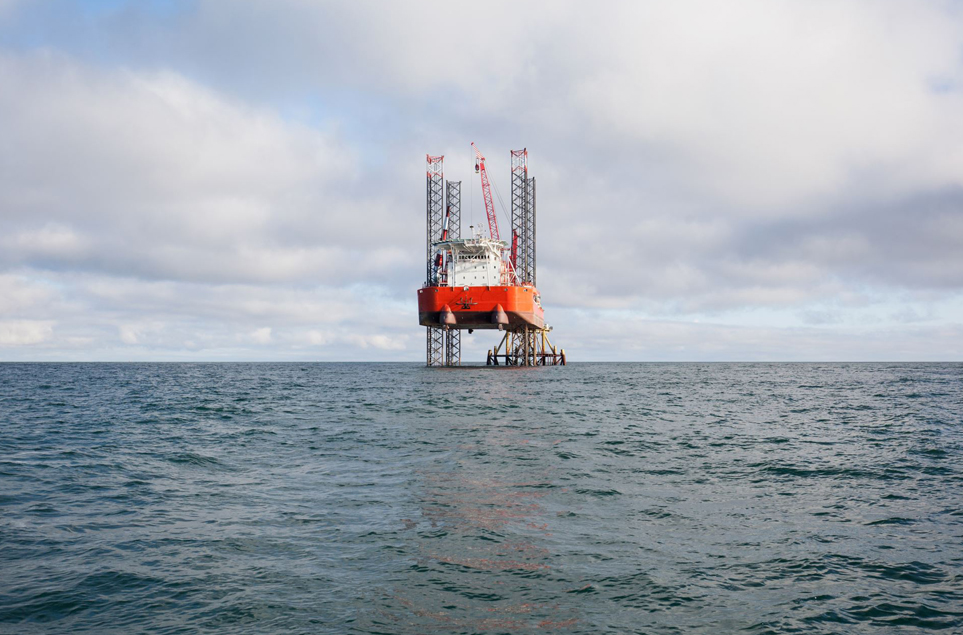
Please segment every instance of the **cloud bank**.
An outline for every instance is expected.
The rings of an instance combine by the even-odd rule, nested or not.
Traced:
[[[424,153],[445,153],[447,177],[466,180],[466,218],[483,214],[466,145],[476,140],[488,153],[497,178],[507,190],[508,149],[527,145],[539,190],[539,283],[557,339],[581,359],[958,359],[963,309],[963,39],[963,12],[952,2],[614,2],[601,11],[573,2],[491,3],[483,13],[452,3],[288,2],[117,3],[95,9],[83,3],[4,2],[0,14],[0,359],[422,359],[424,336],[416,321],[413,290],[423,281]],[[493,344],[477,333],[465,348],[478,359]]]

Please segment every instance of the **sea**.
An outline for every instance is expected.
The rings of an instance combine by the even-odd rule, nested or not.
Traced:
[[[963,364],[851,363],[572,363],[565,367],[432,369],[405,363],[6,363],[0,365],[0,633],[420,634],[425,633],[963,633]]]

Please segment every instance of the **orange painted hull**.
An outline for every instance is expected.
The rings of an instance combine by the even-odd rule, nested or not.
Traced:
[[[455,329],[495,329],[502,328],[512,330],[526,325],[537,328],[544,328],[544,312],[537,299],[539,295],[536,288],[529,286],[480,286],[476,287],[427,287],[418,290],[419,321],[422,326],[448,326]]]

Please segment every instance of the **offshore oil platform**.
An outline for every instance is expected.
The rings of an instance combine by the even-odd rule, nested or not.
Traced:
[[[479,175],[488,224],[488,235],[471,226],[469,238],[461,238],[462,182],[444,180],[444,157],[427,155],[427,262],[426,281],[418,293],[419,323],[427,328],[427,366],[461,366],[461,334],[463,330],[488,329],[504,332],[499,343],[488,351],[486,364],[492,366],[566,365],[565,351],[552,345],[548,338],[551,327],[546,324],[540,295],[536,287],[536,183],[534,177],[529,177],[527,149],[511,151],[511,242],[500,239],[492,191],[493,181],[486,167],[484,156],[472,142],[475,159],[475,173]]]

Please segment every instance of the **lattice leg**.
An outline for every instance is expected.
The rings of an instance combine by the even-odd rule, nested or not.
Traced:
[[[445,351],[444,338],[444,330],[440,328],[427,327],[427,366],[440,366],[444,365],[444,355]]]
[[[461,366],[461,331],[453,329],[445,332],[445,366]]]

